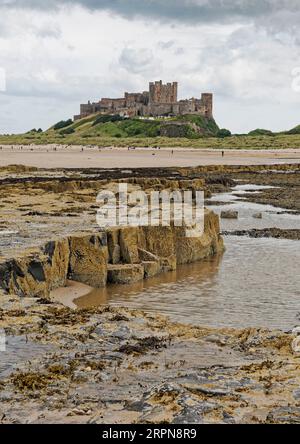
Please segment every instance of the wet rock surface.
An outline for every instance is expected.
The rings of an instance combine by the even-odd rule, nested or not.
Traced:
[[[293,211],[293,214],[299,214],[300,210],[300,179],[299,166],[295,168],[287,169],[287,171],[276,170],[266,170],[261,172],[243,173],[238,173],[233,176],[241,183],[245,182],[258,185],[270,186],[270,188],[263,190],[258,194],[249,193],[242,196],[248,200],[248,201],[260,204],[271,205]]]
[[[253,229],[247,230],[225,231],[222,232],[223,235],[246,236],[253,238],[274,238],[281,239],[300,240],[300,229],[293,229],[287,230],[276,228],[266,228],[264,229]]]
[[[147,278],[164,271],[175,270],[178,264],[194,261],[215,254],[223,249],[222,239],[219,235],[218,217],[208,210],[205,215],[205,230],[203,236],[196,241],[185,239],[186,227],[126,227],[104,230],[97,225],[97,194],[104,189],[117,194],[120,182],[128,183],[128,192],[142,190],[148,194],[154,190],[158,191],[165,190],[170,191],[191,189],[194,194],[198,189],[208,193],[204,178],[194,177],[188,180],[186,175],[169,169],[157,169],[155,177],[153,169],[146,170],[142,178],[140,170],[127,172],[116,170],[109,171],[105,170],[40,170],[15,166],[0,169],[0,194],[1,202],[0,225],[0,287],[7,292],[21,296],[40,297],[48,297],[51,291],[59,287],[64,287],[68,278],[96,288],[106,287],[107,282],[125,283],[134,282],[142,276]],[[155,255],[155,259],[146,260],[140,257],[139,249],[145,250],[148,256]],[[108,275],[108,265],[119,265],[119,270],[111,268]],[[122,267],[130,264],[134,267]],[[136,272],[139,264],[140,273]]]
[[[212,423],[299,422],[298,392],[300,384],[300,357],[291,352],[292,335],[260,329],[234,330],[216,330],[171,323],[166,317],[118,308],[104,307],[97,309],[74,311],[56,304],[44,304],[33,299],[24,301],[3,295],[0,327],[5,328],[7,334],[25,337],[39,351],[25,359],[18,360],[0,376],[1,417],[3,423],[124,423],[128,422],[157,423]]]
[[[223,251],[223,242],[220,232],[218,216],[211,212],[206,211],[204,215],[204,230],[200,236],[187,238],[186,233],[186,227],[165,226],[123,227],[117,229],[118,235],[114,240],[113,249],[117,248],[120,253],[119,264],[108,246],[109,242],[115,235],[116,229],[101,231],[95,233],[74,235],[67,238],[49,242],[40,248],[26,250],[15,258],[0,262],[0,287],[10,294],[16,294],[22,297],[49,297],[51,291],[65,286],[68,279],[97,288],[104,287],[109,284],[127,284],[139,281],[168,270],[175,270],[178,264],[185,264],[209,257]],[[143,261],[142,257],[156,257],[158,261]]]

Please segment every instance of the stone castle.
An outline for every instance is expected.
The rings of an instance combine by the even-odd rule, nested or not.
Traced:
[[[80,114],[73,117],[75,121],[88,116],[94,113],[114,114],[126,117],[143,116],[157,117],[162,116],[175,116],[189,114],[197,114],[209,118],[213,118],[213,94],[209,93],[202,94],[200,99],[194,98],[178,101],[178,82],[164,84],[160,81],[149,83],[149,91],[145,91],[140,93],[131,93],[125,92],[124,98],[103,98],[99,101],[80,105]]]

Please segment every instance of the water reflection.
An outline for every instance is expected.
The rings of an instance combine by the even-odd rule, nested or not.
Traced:
[[[83,308],[111,303],[115,303],[120,298],[127,306],[131,304],[133,298],[144,293],[153,293],[167,291],[172,291],[174,288],[177,289],[186,285],[187,280],[193,281],[213,280],[213,276],[218,272],[222,257],[222,254],[200,262],[179,266],[176,271],[163,273],[152,278],[128,285],[110,285],[101,289],[95,289],[87,295],[77,299],[74,302],[78,308]]]

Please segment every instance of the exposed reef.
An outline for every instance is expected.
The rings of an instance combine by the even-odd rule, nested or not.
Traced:
[[[223,235],[246,236],[253,238],[272,238],[281,239],[300,240],[300,229],[290,229],[268,228],[264,229],[252,229],[246,230],[224,231],[222,233]]]
[[[206,212],[204,223],[205,227],[203,235],[197,238],[186,237],[186,227],[128,227],[114,228],[101,232],[92,233],[88,235],[76,235],[63,239],[50,241],[41,247],[34,250],[25,251],[20,255],[0,263],[0,285],[6,292],[24,297],[48,297],[51,291],[66,285],[68,279],[82,283],[97,288],[103,287],[109,283],[131,283],[157,274],[161,272],[175,270],[178,264],[191,263],[222,251],[223,243],[220,233],[218,216],[211,212]]]
[[[293,353],[292,346],[294,335],[262,329],[233,330],[229,329],[213,329],[176,324],[162,316],[119,308],[105,307],[75,311],[42,299],[18,298],[2,294],[1,299],[0,328],[4,328],[8,336],[8,346],[4,362],[0,362],[0,415],[2,423],[157,423],[185,424],[190,423],[299,423],[300,413],[299,401],[300,367],[299,355]],[[12,334],[15,342],[11,345]]]

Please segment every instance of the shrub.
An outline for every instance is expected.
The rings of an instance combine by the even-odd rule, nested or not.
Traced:
[[[103,123],[114,122],[123,121],[124,119],[125,118],[119,115],[101,115],[95,119],[92,126],[96,126],[98,124]]]
[[[61,135],[66,135],[75,133],[75,130],[72,128],[67,128],[61,131],[60,132]]]
[[[217,133],[217,137],[222,138],[230,137],[232,135],[230,131],[231,130],[224,129],[220,129]]]
[[[273,135],[273,132],[269,130],[263,129],[255,129],[257,130],[250,131],[249,134],[251,136],[256,136],[267,135],[271,135],[269,136]]]
[[[57,130],[68,127],[69,126],[74,123],[72,119],[67,119],[69,120],[63,121],[63,120],[54,125],[54,130]]]

